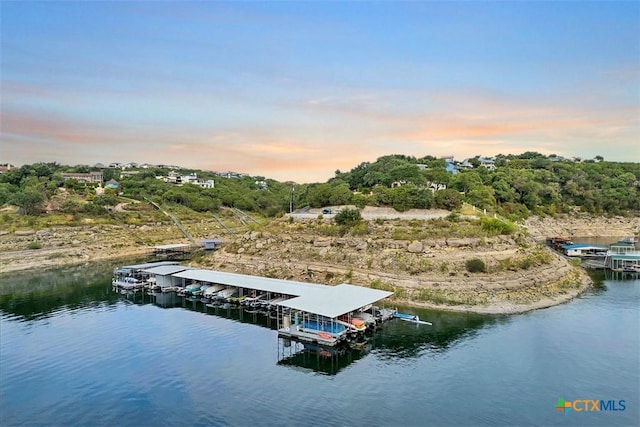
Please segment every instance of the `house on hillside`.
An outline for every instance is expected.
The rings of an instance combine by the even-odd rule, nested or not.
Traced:
[[[116,189],[120,188],[119,187],[119,183],[113,179],[111,179],[105,183],[105,188]]]
[[[478,159],[480,163],[480,166],[484,167],[490,170],[495,170],[496,166],[495,165],[495,157],[486,157],[480,156]]]
[[[15,166],[11,164],[7,163],[3,164],[0,164],[0,173],[5,173],[13,169],[15,169]]]
[[[62,178],[66,180],[71,179],[75,180],[79,182],[92,183],[103,183],[103,175],[102,171],[93,171],[88,173],[62,173]]]
[[[446,164],[446,171],[454,175],[459,173],[459,170],[455,162],[453,157],[444,157],[443,159],[445,160]]]
[[[190,182],[191,184],[196,185],[202,188],[215,188],[215,184],[214,180],[211,179],[207,180],[198,179],[198,180],[194,182]]]

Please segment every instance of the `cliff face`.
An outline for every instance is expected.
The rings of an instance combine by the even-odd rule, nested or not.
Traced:
[[[388,220],[383,222],[367,222],[365,232],[358,236],[340,236],[318,235],[319,228],[299,223],[276,222],[263,231],[248,232],[231,242],[222,250],[200,260],[197,264],[204,267],[249,274],[330,284],[349,283],[393,291],[396,302],[455,310],[486,312],[517,312],[555,304],[574,297],[590,283],[589,278],[563,258],[522,235],[487,237],[434,237],[417,221]],[[486,266],[486,272],[472,273],[467,271],[467,261],[480,258]]]
[[[577,212],[573,214],[558,216],[553,218],[549,217],[544,218],[536,217],[532,217],[523,222],[523,226],[535,239],[542,239],[553,236],[580,237],[597,237],[610,236],[614,237],[631,236],[640,236],[640,216],[634,216],[624,217],[620,216],[610,217],[595,216],[588,214]]]

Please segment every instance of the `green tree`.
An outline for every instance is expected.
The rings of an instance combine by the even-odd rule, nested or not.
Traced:
[[[444,209],[451,210],[458,209],[462,206],[463,202],[463,198],[459,192],[453,189],[447,189],[441,190],[435,192],[434,198],[435,206],[439,208]]]
[[[11,203],[19,207],[21,212],[26,215],[36,215],[42,212],[43,208],[44,198],[42,194],[36,190],[28,188],[13,195],[11,199]]]
[[[361,221],[362,219],[360,211],[357,209],[346,208],[335,215],[334,220],[337,224],[344,225],[353,225]]]

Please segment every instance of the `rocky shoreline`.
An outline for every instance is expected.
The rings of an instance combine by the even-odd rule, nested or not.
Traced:
[[[392,302],[399,305],[409,305],[447,310],[497,314],[519,313],[560,304],[575,298],[590,286],[591,281],[586,272],[573,266],[563,258],[534,242],[550,235],[614,236],[637,235],[640,231],[640,218],[532,218],[523,224],[529,235],[477,237],[427,237],[411,230],[419,230],[420,223],[415,220],[368,221],[366,232],[358,236],[333,236],[283,219],[273,221],[259,231],[250,231],[228,242],[223,250],[197,257],[191,265],[227,271],[330,284],[345,282],[393,291]],[[182,240],[179,232],[167,224],[148,224],[143,226],[103,225],[0,232],[0,273],[143,255],[148,249],[148,244],[174,243]],[[481,258],[487,266],[486,272],[470,273],[464,267],[466,259]],[[195,229],[204,225],[190,224]],[[147,244],[142,246],[140,235]]]

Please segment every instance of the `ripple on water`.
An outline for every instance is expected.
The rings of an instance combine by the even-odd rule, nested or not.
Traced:
[[[323,369],[333,361],[310,351],[290,364],[281,364],[276,331],[239,321],[238,311],[204,308],[198,303],[167,309],[136,300],[100,300],[51,307],[46,315],[20,314],[2,309],[0,395],[3,405],[2,424],[81,425],[380,425],[465,424],[485,425],[506,424],[549,425],[557,422],[553,399],[591,394],[638,400],[638,290],[613,284],[607,291],[557,307],[520,316],[498,317],[476,317],[443,313],[428,313],[435,327],[416,328],[405,322],[391,322],[375,335],[368,353],[343,355],[332,369]],[[630,424],[631,412],[610,419],[610,424]]]

